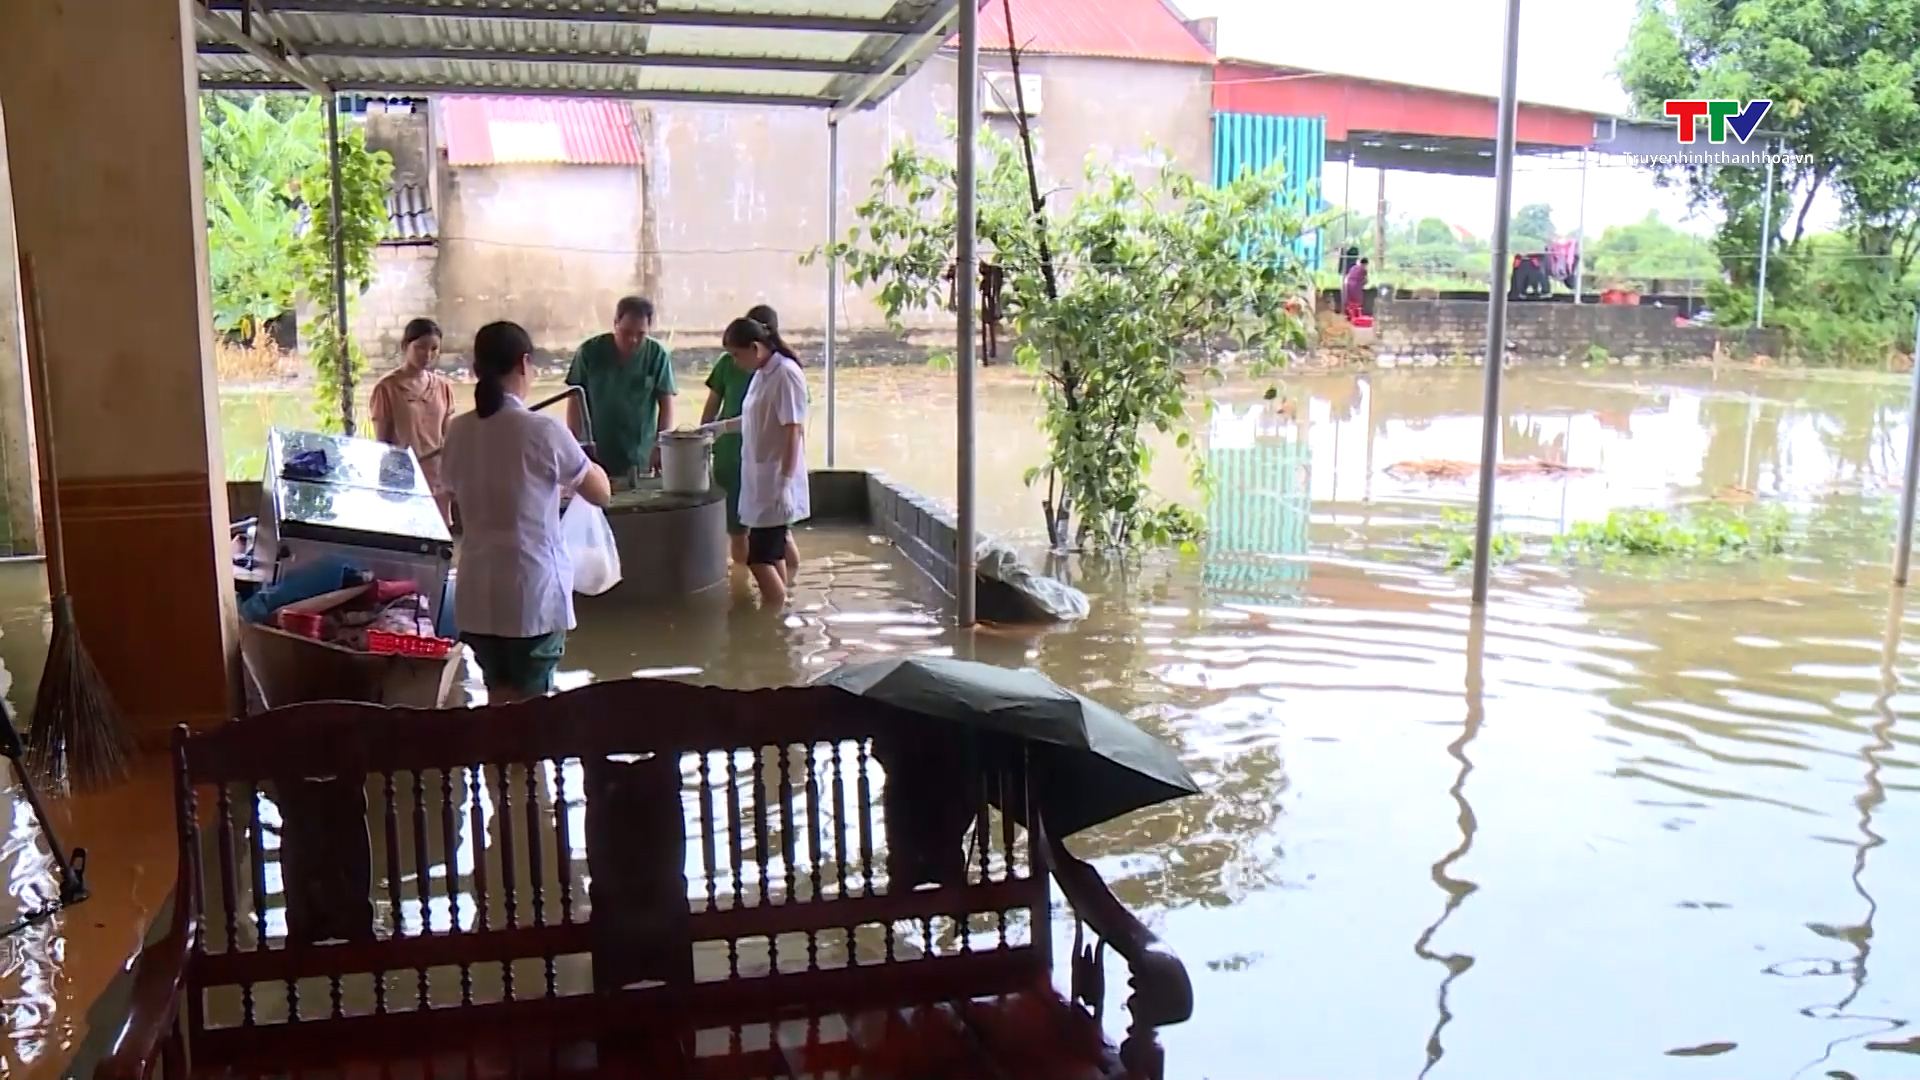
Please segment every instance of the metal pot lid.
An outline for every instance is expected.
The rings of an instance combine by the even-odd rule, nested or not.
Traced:
[[[661,433],[659,437],[660,443],[693,444],[711,443],[714,437],[712,432],[695,430],[678,430]]]

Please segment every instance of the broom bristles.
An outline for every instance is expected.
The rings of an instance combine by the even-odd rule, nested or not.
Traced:
[[[125,779],[129,775],[133,746],[122,715],[80,638],[69,596],[53,597],[52,632],[46,666],[40,681],[28,737],[27,765],[51,793],[98,790]]]

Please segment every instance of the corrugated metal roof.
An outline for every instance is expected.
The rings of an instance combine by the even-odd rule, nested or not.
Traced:
[[[516,163],[548,163],[638,165],[642,157],[629,106],[620,101],[517,98],[452,97],[444,99],[442,112],[449,165],[476,166]]]
[[[380,244],[418,244],[435,242],[438,237],[438,226],[429,191],[425,185],[412,183],[392,183],[386,195],[387,225]],[[313,226],[313,211],[303,203],[299,208],[294,230],[294,236],[305,236]]]
[[[905,81],[951,28],[956,0],[274,0],[265,14],[241,0],[196,0],[196,31],[202,87],[231,89],[313,89],[379,94],[485,94],[620,98],[825,107],[871,105]]]
[[[1026,53],[1146,60],[1211,66],[1216,57],[1161,0],[1010,0],[1015,44]],[[980,47],[983,51],[1006,52],[1008,40],[1007,13],[1002,0],[986,0],[979,14]]]
[[[387,200],[388,218],[388,231],[382,242],[403,244],[432,242],[438,238],[437,221],[428,190],[423,184],[394,184],[389,191]]]

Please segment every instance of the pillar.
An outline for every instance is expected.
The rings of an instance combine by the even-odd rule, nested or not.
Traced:
[[[238,696],[237,625],[227,544],[227,512],[212,354],[192,30],[182,0],[44,0],[11,6],[0,42],[0,96],[19,250],[35,258],[50,364],[52,437],[57,440],[70,588],[82,637],[140,741],[161,744],[174,724],[210,725],[233,715]]]

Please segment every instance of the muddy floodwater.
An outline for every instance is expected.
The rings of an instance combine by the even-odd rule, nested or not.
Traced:
[[[1177,747],[1207,793],[1076,837],[1075,845],[1188,962],[1198,1000],[1194,1020],[1164,1032],[1170,1074],[1181,1078],[1920,1077],[1920,937],[1919,612],[1902,612],[1886,587],[1905,428],[1905,383],[1889,377],[1612,369],[1512,372],[1503,454],[1592,471],[1501,483],[1501,529],[1544,537],[1617,508],[1778,505],[1794,522],[1788,555],[1736,562],[1621,559],[1593,567],[1535,558],[1499,567],[1485,621],[1469,617],[1465,576],[1414,537],[1473,500],[1473,481],[1408,478],[1392,465],[1478,456],[1479,372],[1430,371],[1296,377],[1285,381],[1288,418],[1248,388],[1228,394],[1202,440],[1219,481],[1207,507],[1212,533],[1196,551],[1153,554],[1122,572],[1062,568],[1094,601],[1086,623],[1041,637],[954,634],[930,590],[884,546],[858,531],[803,531],[806,565],[785,623],[747,618],[727,602],[680,605],[639,618],[584,611],[563,667],[563,686],[639,673],[749,687],[800,680],[848,658],[926,649],[1027,666],[1124,710]],[[916,369],[850,373],[841,380],[839,465],[881,469],[939,498],[952,495],[951,375]],[[1,1076],[51,1076],[87,1031],[71,957],[58,926],[0,951]],[[1018,380],[990,371],[980,401],[981,526],[1032,543],[1040,517],[1020,477],[1043,453],[1032,394]],[[18,708],[44,648],[35,580],[16,574],[0,638]],[[228,397],[227,445],[250,450],[266,422],[297,420],[305,397]],[[16,812],[3,862],[17,895],[44,869]],[[142,903],[111,888],[69,919],[108,925]],[[1154,476],[1165,495],[1185,495],[1185,469],[1168,450]],[[824,462],[825,410],[816,384],[811,452]]]

